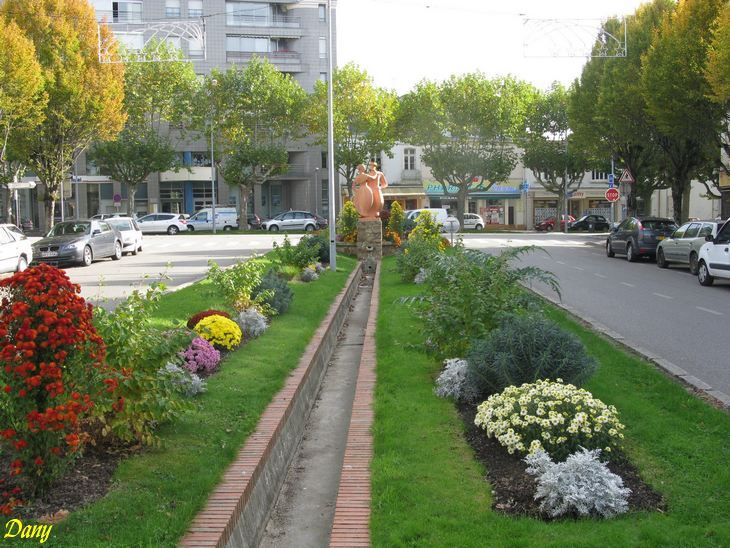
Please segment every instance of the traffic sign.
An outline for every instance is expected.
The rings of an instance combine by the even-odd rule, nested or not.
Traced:
[[[627,183],[631,184],[635,183],[635,180],[631,172],[627,167],[626,169],[624,169],[619,179],[620,184],[621,183]]]
[[[7,184],[7,188],[10,190],[33,189],[36,187],[36,182],[32,181],[28,181],[26,182],[12,182]]]
[[[605,198],[610,202],[616,202],[620,199],[620,195],[619,191],[615,188],[610,188],[605,191]]]
[[[608,182],[610,187],[612,187],[614,183],[614,175],[615,174],[612,173],[608,174]]]
[[[113,197],[113,202],[116,204],[121,204],[122,198],[123,197],[119,194],[114,194]]]

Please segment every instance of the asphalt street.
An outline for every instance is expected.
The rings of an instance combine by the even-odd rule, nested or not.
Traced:
[[[523,258],[522,263],[538,266],[555,274],[560,280],[562,303],[569,306],[580,314],[597,321],[622,336],[627,344],[640,347],[680,367],[717,390],[730,394],[730,337],[727,332],[730,319],[730,282],[718,281],[711,287],[702,287],[686,267],[673,266],[666,270],[659,269],[654,262],[646,260],[629,264],[623,256],[606,257],[604,247],[605,235],[552,234],[466,235],[464,239],[465,246],[493,253],[507,246],[537,245],[543,248]],[[551,290],[542,284],[536,284],[535,289],[546,294]]]

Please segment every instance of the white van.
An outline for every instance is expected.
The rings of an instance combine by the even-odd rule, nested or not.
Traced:
[[[436,222],[440,224],[442,232],[459,232],[460,226],[457,217],[449,216],[446,208],[423,208],[421,209],[412,210],[408,212],[406,218],[415,221],[420,213],[426,211],[430,212]]]
[[[221,206],[215,208],[216,224],[216,230],[228,230],[238,229],[238,217],[236,207]],[[203,208],[190,217],[187,221],[188,231],[194,231],[198,230],[203,231],[213,229],[213,225],[212,208]]]

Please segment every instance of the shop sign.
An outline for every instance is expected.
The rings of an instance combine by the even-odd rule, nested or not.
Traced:
[[[489,185],[489,181],[479,182],[474,182],[470,184],[470,192],[479,194],[487,198],[490,194],[501,195],[508,194],[512,195],[516,198],[520,198],[520,188],[519,184],[495,184],[486,190],[484,189]],[[444,196],[444,189],[443,185],[435,181],[424,181],[423,186],[425,193],[430,196]],[[458,187],[453,185],[447,185],[447,193],[455,195],[458,193]]]

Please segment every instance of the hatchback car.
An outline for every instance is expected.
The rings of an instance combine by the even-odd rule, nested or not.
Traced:
[[[698,280],[701,285],[706,286],[713,285],[715,278],[730,279],[730,218],[718,231],[716,237],[706,236],[708,241],[700,248],[698,260]]]
[[[143,234],[135,219],[128,217],[117,217],[106,219],[107,223],[119,231],[122,237],[122,243],[123,253],[131,253],[133,256],[142,251]]]
[[[671,236],[678,227],[672,219],[653,217],[628,217],[609,233],[606,243],[606,253],[608,257],[613,257],[617,254],[625,254],[628,261],[632,262],[643,256],[654,258],[659,242]]]
[[[608,231],[610,228],[610,224],[606,218],[601,215],[591,214],[589,215],[584,215],[574,222],[569,223],[569,230],[584,230],[592,232],[595,231]]]
[[[484,222],[481,216],[473,213],[464,213],[464,229],[473,229],[478,231],[484,229]]]
[[[172,235],[187,231],[187,220],[182,214],[170,213],[157,213],[147,215],[136,220],[138,225],[143,233],[166,233]]]
[[[79,220],[58,223],[49,231],[45,237],[33,244],[33,252],[34,262],[44,262],[56,265],[79,263],[88,267],[94,260],[109,257],[118,261],[122,256],[122,235],[105,221],[93,220]]]
[[[33,257],[31,244],[29,240],[17,226],[10,224],[0,224],[0,273],[15,272],[20,272],[26,269]]]
[[[535,225],[535,230],[540,231],[552,231],[555,229],[556,219],[555,217],[550,217],[545,219],[539,223]],[[560,231],[564,230],[565,226],[565,222],[566,216],[561,214]],[[576,219],[572,215],[568,215],[567,219],[569,227]]]
[[[698,274],[698,260],[700,248],[705,244],[707,236],[715,237],[720,224],[716,221],[694,221],[686,223],[679,228],[669,237],[659,242],[656,254],[657,267],[667,268],[670,263],[689,265],[690,271],[694,276]]]
[[[314,231],[317,227],[317,222],[316,218],[312,213],[303,211],[290,211],[279,214],[269,221],[262,222],[261,228],[264,230],[272,231],[287,230],[297,230]]]

